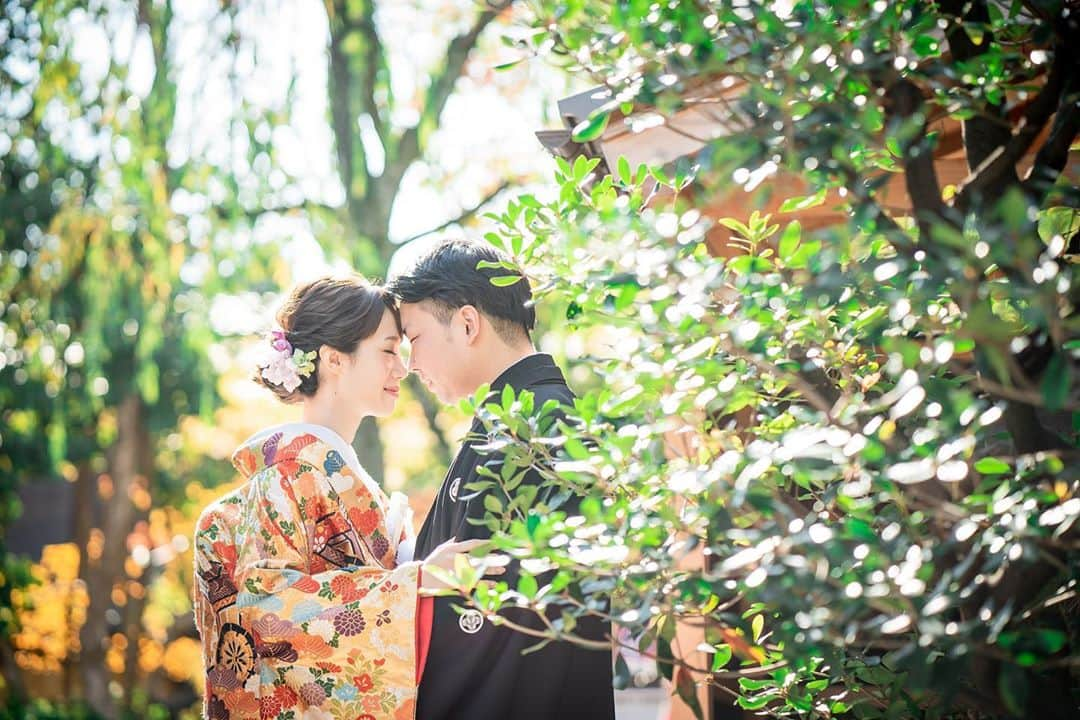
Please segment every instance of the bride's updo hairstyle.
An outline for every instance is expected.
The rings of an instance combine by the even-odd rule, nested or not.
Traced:
[[[370,283],[358,275],[341,278],[326,277],[295,287],[276,315],[278,327],[264,342],[268,358],[261,362],[253,377],[254,381],[274,392],[283,402],[294,403],[315,395],[319,385],[319,348],[325,345],[347,354],[353,354],[360,342],[376,332],[387,309],[392,313],[399,334],[402,328],[394,296],[381,286]]]

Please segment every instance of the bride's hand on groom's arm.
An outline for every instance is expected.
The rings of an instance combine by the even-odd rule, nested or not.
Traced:
[[[492,556],[484,559],[468,557],[470,552],[488,543],[487,540],[477,539],[461,541],[451,539],[439,545],[422,561],[420,590],[426,594],[437,594],[454,586],[443,580],[454,576],[458,556],[462,556],[475,567],[483,566],[485,575],[492,576],[504,574],[505,568],[498,563],[490,561]]]

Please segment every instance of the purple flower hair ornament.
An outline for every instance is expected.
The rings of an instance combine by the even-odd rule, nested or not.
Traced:
[[[289,392],[294,391],[301,383],[303,378],[309,376],[315,369],[314,359],[318,356],[316,351],[305,352],[298,348],[294,348],[287,338],[284,330],[274,329],[270,335],[270,353],[260,364],[262,377],[272,384],[282,386]]]

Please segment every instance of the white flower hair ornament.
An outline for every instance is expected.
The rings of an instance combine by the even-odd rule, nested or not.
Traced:
[[[284,330],[276,329],[271,332],[270,340],[271,350],[268,357],[260,364],[262,377],[272,384],[284,387],[290,393],[300,386],[302,379],[312,374],[315,369],[314,359],[318,356],[316,351],[305,352],[298,348],[294,348],[287,339]]]

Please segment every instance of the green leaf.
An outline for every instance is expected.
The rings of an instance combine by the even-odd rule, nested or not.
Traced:
[[[890,154],[897,158],[901,158],[903,154],[901,146],[897,137],[893,135],[889,135],[886,139],[886,147]]]
[[[725,667],[732,657],[732,648],[726,644],[716,645],[716,651],[713,655],[711,666],[711,671],[716,672]]]
[[[823,188],[813,195],[807,196],[789,198],[782,203],[779,212],[783,213],[800,211],[818,206],[825,202],[827,191]]]
[[[739,697],[736,702],[741,707],[748,710],[758,710],[763,708],[772,700],[777,696],[770,694],[766,695],[751,699],[743,697]]]
[[[572,170],[572,178],[575,184],[581,184],[592,171],[599,165],[600,158],[588,158],[584,155],[578,155],[574,162]]]
[[[821,240],[813,240],[801,244],[793,255],[787,260],[787,266],[794,269],[803,268],[807,266],[811,258],[817,254],[821,247]]]
[[[513,271],[517,271],[518,270],[513,264],[506,261],[490,261],[482,260],[477,263],[476,269],[505,269]]]
[[[752,619],[751,624],[753,635],[753,640],[756,644],[758,642],[762,633],[764,626],[764,617],[762,614],[758,614]]]
[[[659,635],[656,640],[657,668],[665,678],[671,681],[673,677],[673,656],[670,641]]]
[[[939,54],[940,44],[938,40],[932,36],[928,35],[921,35],[915,39],[912,45],[913,50],[921,57],[935,56]]]
[[[490,279],[491,284],[497,287],[510,287],[523,279],[523,275],[513,275],[511,276],[495,276]]]
[[[696,717],[702,717],[703,713],[697,695],[697,688],[691,673],[686,667],[680,666],[675,673],[675,678],[676,690],[679,696],[683,701],[694,713]]]
[[[500,499],[493,494],[488,494],[484,496],[484,505],[485,509],[495,514],[501,514],[503,509],[503,505]]]
[[[877,539],[877,535],[868,523],[857,518],[851,517],[847,517],[844,523],[845,529],[845,534],[852,539],[863,541],[872,541]]]
[[[998,679],[998,690],[1004,704],[1011,714],[1017,717],[1027,717],[1026,708],[1029,690],[1027,676],[1024,670],[1012,664],[1003,664]]]
[[[476,583],[479,578],[477,569],[472,564],[468,556],[464,554],[459,554],[454,557],[454,575],[463,586],[471,588]],[[426,566],[425,572],[429,571]],[[445,580],[444,578],[439,578]]]
[[[629,162],[625,156],[619,156],[617,163],[617,170],[620,181],[623,185],[628,186],[632,185],[632,176]]]
[[[575,126],[572,132],[572,139],[576,142],[582,143],[589,142],[598,138],[603,134],[606,129],[609,118],[609,112],[602,112],[598,113],[594,113],[588,118]]]
[[[1054,353],[1044,373],[1041,383],[1041,393],[1047,408],[1052,411],[1058,410],[1063,406],[1068,395],[1070,379],[1070,369],[1069,364],[1061,353]]]
[[[776,681],[772,679],[756,679],[741,677],[738,682],[741,689],[746,691],[753,692],[772,687],[776,684]]]
[[[801,241],[801,224],[797,219],[788,224],[780,238],[778,249],[778,254],[781,260],[788,260],[798,247]]]
[[[999,459],[994,457],[985,457],[978,460],[974,465],[975,470],[984,475],[994,475],[1010,473],[1012,469],[1010,465]]]
[[[535,578],[531,575],[527,574],[523,574],[519,579],[517,586],[518,592],[528,599],[534,599],[538,591],[538,584]]]
[[[613,687],[617,690],[622,690],[627,688],[631,685],[632,676],[627,663],[623,657],[622,652],[619,652],[615,659],[613,679]]]
[[[522,62],[526,58],[520,58],[515,60],[499,64],[494,66],[494,70],[499,72],[508,70],[512,68]]]

